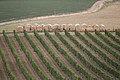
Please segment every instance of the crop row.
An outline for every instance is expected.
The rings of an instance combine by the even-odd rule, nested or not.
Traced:
[[[24,31],[24,34],[26,38],[27,39],[34,50],[38,55],[39,57],[46,66],[49,71],[50,71],[52,75],[56,77],[57,80],[63,80],[65,79],[61,76],[62,75],[58,73],[51,65],[46,59],[43,54],[43,53],[40,52],[40,50],[35,44],[27,33],[28,32]]]
[[[87,78],[91,80],[97,80],[94,78],[82,67],[69,56],[66,51],[62,49],[59,45],[51,36],[46,30],[45,33],[45,34],[52,43],[56,48],[67,60],[78,72],[79,70],[79,73],[81,73]]]
[[[9,65],[4,53],[0,47],[0,55],[2,59],[4,67],[5,72],[8,76],[10,80],[16,80],[16,78],[14,74],[12,72]]]
[[[45,75],[44,75],[42,71],[36,62],[33,60],[31,54],[30,56],[30,52],[28,52],[27,48],[26,48],[20,39],[16,32],[14,30],[14,35],[16,39],[19,44],[19,45],[23,51],[27,58],[30,63],[38,75],[42,80],[49,80],[49,78]]]
[[[97,53],[107,62],[113,66],[118,70],[120,70],[120,64],[119,66],[116,62],[112,62],[114,61],[112,60],[108,57],[107,57],[105,53],[104,53],[94,45],[92,44],[83,36],[77,31],[75,31],[76,36],[78,36],[80,40],[81,38],[86,45],[87,45]],[[84,32],[87,33],[87,31]]]
[[[120,56],[114,51],[105,45],[99,40],[96,38],[91,34],[87,31],[84,33],[90,38],[102,48],[109,52],[111,54],[117,59],[120,61]]]
[[[114,41],[120,45],[120,40],[118,39],[114,36],[108,31],[106,29],[105,34],[112,39],[114,40],[112,41]]]
[[[75,39],[74,38],[71,34],[70,36],[70,32],[69,34],[66,30],[65,33],[73,42],[74,43],[76,44],[78,48],[79,48],[84,52],[94,61],[102,68],[114,76],[114,77],[119,78],[120,78],[120,74],[112,69],[113,68],[108,67],[105,63],[103,63],[94,56],[84,47]]]
[[[10,41],[8,36],[6,34],[4,30],[3,33],[3,34],[6,41],[11,51],[12,52],[15,59],[20,69],[27,80],[34,80],[34,79],[30,73],[28,71],[24,65],[21,60],[18,56],[18,54],[17,54],[15,49]]]
[[[68,75],[70,77],[71,77],[72,80],[79,80],[77,79],[81,80],[83,80],[79,78],[75,75],[76,74],[71,71],[69,71],[71,70],[67,68],[58,58],[58,57],[55,56],[55,54],[51,49],[40,36],[37,32],[34,32],[34,33],[36,37],[44,47],[51,56],[53,59],[62,70],[62,71]]]
[[[65,39],[57,32],[56,31],[56,35],[65,45],[75,56],[79,58],[80,62],[81,60],[83,64],[84,64],[90,69],[94,72],[99,76],[107,80],[108,78],[110,80],[111,78],[100,70],[96,67],[91,64],[82,56],[80,52],[76,51]]]
[[[113,43],[109,40],[102,34],[98,31],[96,30],[95,29],[95,34],[105,41],[107,44],[119,51],[120,51],[120,46],[117,45]]]
[[[120,31],[116,31],[116,36],[117,34],[120,38]]]

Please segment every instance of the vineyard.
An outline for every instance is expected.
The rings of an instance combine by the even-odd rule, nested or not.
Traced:
[[[12,33],[8,33],[4,31],[0,35],[0,80],[120,80],[120,32],[111,31],[101,31],[101,32],[96,30],[91,32],[86,30],[84,32],[74,31],[66,31],[66,30],[61,32],[56,30],[57,31],[51,32],[46,31],[42,32],[36,32],[38,31],[29,32],[25,31],[23,32],[19,32],[13,31]]]

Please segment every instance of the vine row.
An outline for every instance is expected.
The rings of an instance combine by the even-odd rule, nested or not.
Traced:
[[[80,62],[81,60],[83,64],[84,64],[90,69],[94,72],[99,76],[107,80],[110,79],[108,80],[112,80],[109,76],[104,73],[96,67],[91,64],[82,56],[80,52],[76,51],[65,39],[57,32],[55,32],[56,35],[64,44],[78,59],[79,57]]]
[[[26,33],[28,32],[24,31],[24,35],[34,50],[38,55],[39,57],[46,66],[47,68],[53,76],[55,76],[57,80],[65,80],[65,78],[61,76],[62,75],[58,73],[51,65],[46,59],[44,56],[44,54],[43,56],[40,50],[35,44],[28,34]]]
[[[120,78],[120,73],[119,73],[115,71],[111,68],[109,67],[104,63],[103,63],[100,61],[94,56],[84,47],[75,39],[74,38],[71,34],[70,36],[70,32],[69,34],[68,31],[65,31],[66,36],[68,36],[73,42],[74,43],[76,44],[78,48],[79,48],[84,52],[94,61],[102,68],[114,76],[114,77],[119,78]]]

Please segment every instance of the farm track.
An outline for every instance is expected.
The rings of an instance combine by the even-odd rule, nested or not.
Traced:
[[[8,63],[9,63],[11,69],[15,75],[18,80],[25,80],[25,78],[18,66],[13,55],[6,42],[5,41],[4,37],[0,37],[0,41],[3,49],[5,53],[6,58],[8,59]]]
[[[0,57],[0,80],[8,80],[8,78],[6,74],[3,66],[4,66],[3,63],[1,56]]]
[[[52,50],[55,54],[66,66],[67,67],[79,76],[81,76],[69,63],[65,58],[65,57],[61,55],[61,54],[54,46],[46,36],[41,36],[45,41],[48,45],[49,43],[49,47],[50,46]]]
[[[18,54],[20,58],[29,72],[31,72],[29,73],[33,75],[31,76],[33,76],[35,80],[40,80],[40,79],[35,72],[33,68],[30,64],[28,60],[27,58],[26,60],[26,57],[23,51],[22,50],[14,37],[10,37],[11,42],[12,42],[14,47],[16,47],[16,51]]]
[[[64,77],[67,79],[70,79],[60,68],[52,58],[46,50],[38,40],[35,36],[30,36],[35,43],[39,48],[42,53],[43,53],[45,57],[54,68],[57,72],[58,72]]]
[[[32,57],[35,61],[40,67],[44,74],[48,76],[51,80],[56,80],[51,74],[43,62],[41,61],[36,52],[35,53],[33,49],[27,40],[24,36],[20,36],[21,42],[22,40],[28,50],[31,54]]]

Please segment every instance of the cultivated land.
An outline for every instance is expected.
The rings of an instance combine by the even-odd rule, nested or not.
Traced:
[[[49,80],[47,79],[54,80],[90,80],[88,79],[95,80],[119,80],[120,78],[120,34],[116,35],[115,32],[107,32],[109,31],[101,32],[97,31],[91,32],[86,31],[84,32],[73,31],[73,32],[68,31],[62,32],[57,31],[53,32],[46,32],[48,31],[42,32],[38,32],[34,31],[36,32],[29,32],[31,33],[25,32],[19,33],[13,32],[15,33],[7,33],[3,32],[3,34],[0,34],[0,79],[3,80],[26,80],[24,79],[31,80]]]
[[[23,25],[30,24],[34,25],[35,23],[42,24],[79,24],[77,23],[81,24],[85,23],[89,25],[93,25],[98,24],[98,25],[103,24],[107,27],[111,28],[115,28],[116,29],[120,28],[120,1],[118,0],[117,1],[117,2],[112,3],[108,4],[104,4],[104,1],[113,1],[111,0],[100,0],[99,2],[94,5],[92,6],[94,7],[92,7],[86,11],[77,13],[70,14],[60,15],[47,16],[43,17],[39,17],[28,19],[26,19],[5,23],[6,24],[7,25],[1,25],[4,24],[4,23],[0,23],[0,32],[2,32],[2,30],[11,31],[15,30],[17,27],[18,26]]]

